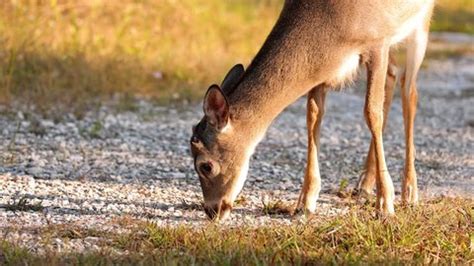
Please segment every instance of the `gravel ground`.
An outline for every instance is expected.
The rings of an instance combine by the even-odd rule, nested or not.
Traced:
[[[23,244],[36,251],[42,251],[41,237],[33,229],[49,224],[70,224],[107,231],[120,231],[115,218],[128,214],[138,219],[151,220],[160,225],[172,225],[189,224],[195,226],[207,224],[204,213],[196,207],[201,201],[200,186],[192,166],[188,145],[192,125],[201,118],[201,105],[185,105],[177,107],[158,106],[146,101],[138,101],[136,111],[118,113],[106,106],[97,111],[90,111],[81,121],[66,113],[60,121],[47,120],[30,113],[6,113],[0,116],[0,234],[6,239]],[[419,107],[415,127],[416,135],[418,181],[422,197],[446,195],[474,196],[474,55],[470,53],[461,57],[428,61],[419,78]],[[242,201],[226,223],[231,225],[244,224],[292,223],[292,217],[281,215],[269,216],[262,213],[262,200],[280,200],[293,203],[297,198],[302,181],[306,152],[305,102],[303,98],[289,107],[277,118],[252,158],[248,179],[241,195]],[[361,172],[370,141],[369,133],[363,118],[364,89],[353,88],[341,93],[331,93],[327,102],[327,111],[323,122],[320,157],[323,185],[322,195],[318,205],[318,212],[325,215],[335,214],[348,209],[335,194],[341,180],[347,180],[354,187]],[[398,195],[404,159],[404,136],[400,98],[396,96],[391,112],[385,138],[386,158]],[[66,242],[59,238],[54,240],[55,250],[93,250],[98,248],[93,239],[89,238]],[[30,204],[43,206],[37,210],[32,206],[28,211],[10,211],[8,205],[19,202],[23,198]],[[473,37],[461,36],[461,42],[473,44]]]

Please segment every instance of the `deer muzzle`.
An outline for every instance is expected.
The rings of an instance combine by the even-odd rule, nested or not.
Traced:
[[[221,201],[217,203],[204,204],[204,210],[208,217],[212,220],[223,220],[227,218],[229,216],[232,209],[232,204],[230,204],[224,201]]]

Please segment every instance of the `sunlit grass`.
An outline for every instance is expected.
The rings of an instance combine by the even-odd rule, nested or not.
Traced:
[[[13,99],[20,99],[42,109],[51,109],[90,106],[95,98],[119,93],[126,95],[142,95],[163,99],[195,96],[205,89],[204,84],[209,84],[224,73],[235,62],[247,63],[263,41],[274,22],[280,7],[279,1],[250,0],[240,1],[212,1],[194,0],[172,1],[135,1],[131,0],[117,1],[68,1],[42,1],[9,0],[0,2],[0,99],[4,104]]]
[[[276,20],[283,0],[157,0],[136,1],[132,0],[115,1],[97,0],[5,0],[0,2],[0,103],[7,104],[17,100],[27,103],[29,107],[52,113],[59,110],[80,111],[94,106],[102,99],[109,99],[111,95],[119,94],[127,98],[139,95],[163,101],[201,96],[209,84],[219,81],[227,70],[238,61],[247,65],[261,45]],[[432,26],[433,30],[453,30],[473,33],[473,2],[469,0],[440,0]]]
[[[437,5],[434,12],[434,16],[431,28],[432,31],[446,31],[465,32],[470,34],[474,34],[474,1],[470,0],[436,0]]]
[[[418,207],[398,207],[396,217],[386,219],[376,218],[372,207],[354,205],[347,214],[335,217],[316,216],[305,222],[294,221],[291,225],[273,225],[269,224],[259,227],[246,226],[232,227],[210,223],[207,227],[193,228],[187,226],[169,227],[161,227],[152,222],[143,222],[126,217],[119,223],[125,228],[134,228],[128,233],[119,234],[69,226],[49,226],[41,230],[42,239],[60,238],[64,241],[92,236],[102,238],[97,244],[102,248],[98,252],[86,254],[60,254],[52,252],[38,256],[17,245],[6,242],[0,243],[0,264],[34,264],[61,265],[65,263],[102,265],[115,263],[134,264],[186,264],[249,265],[276,264],[352,264],[356,263],[411,264],[472,264],[474,260],[474,203],[472,199],[448,199],[444,198],[421,203]]]

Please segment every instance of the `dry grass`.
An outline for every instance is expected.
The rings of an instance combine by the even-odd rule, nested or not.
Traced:
[[[6,211],[10,211],[14,212],[19,211],[33,211],[38,212],[43,210],[44,208],[41,202],[39,202],[32,204],[30,203],[28,198],[24,197],[17,199],[13,199],[9,204],[1,205],[0,206],[0,207],[5,209]]]
[[[336,217],[316,216],[305,222],[295,222],[291,225],[268,225],[256,228],[248,226],[231,228],[211,223],[205,228],[174,227],[158,227],[152,222],[143,222],[125,217],[122,223],[125,228],[132,228],[129,233],[117,234],[64,226],[51,226],[41,231],[46,235],[42,239],[57,237],[64,239],[75,239],[89,236],[102,237],[100,252],[88,254],[58,254],[53,252],[40,256],[33,254],[22,248],[7,242],[0,243],[0,264],[42,264],[49,265],[76,264],[96,265],[113,264],[197,264],[242,265],[283,264],[355,264],[364,263],[403,264],[407,263],[422,264],[438,263],[443,264],[472,264],[474,260],[474,201],[470,199],[452,199],[442,198],[424,202],[417,208],[398,207],[396,217],[384,220],[375,218],[373,209],[366,205],[362,208],[355,204],[348,214]]]
[[[103,99],[109,99],[111,95],[119,94],[127,99],[139,95],[163,101],[200,96],[210,83],[218,81],[230,66],[237,62],[248,63],[261,45],[276,19],[282,4],[282,0],[244,0],[240,1],[200,0],[173,1],[169,0],[119,1],[93,0],[5,0],[0,3],[0,103],[7,104],[16,99],[29,104],[30,108],[52,113],[62,110],[79,112],[96,105]],[[473,32],[473,18],[472,0],[441,0],[432,29]]]
[[[74,1],[9,0],[0,2],[0,97],[3,104],[15,99],[20,99],[40,109],[72,108],[77,109],[93,105],[93,100],[119,93],[124,96],[137,94],[162,99],[189,97],[200,94],[205,85],[219,77],[236,61],[247,63],[263,41],[274,21],[279,8],[278,1],[251,0],[239,1],[208,1],[192,0],[174,1],[166,0],[160,1],[148,0],[142,1],[126,0],[122,1],[86,0]]]
[[[470,0],[436,0],[437,6],[435,9],[433,21],[431,29],[433,31],[446,31],[465,32],[470,34],[474,34],[474,1]]]

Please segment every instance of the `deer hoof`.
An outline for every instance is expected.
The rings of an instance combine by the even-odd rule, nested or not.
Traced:
[[[300,196],[300,200],[298,200],[297,205],[295,209],[294,214],[299,214],[310,215],[315,213],[316,207],[316,199],[312,200],[311,200],[306,196]]]
[[[412,185],[408,185],[403,189],[402,196],[402,202],[405,204],[410,204],[414,205],[417,204],[418,200],[418,193],[417,189],[413,186]]]

